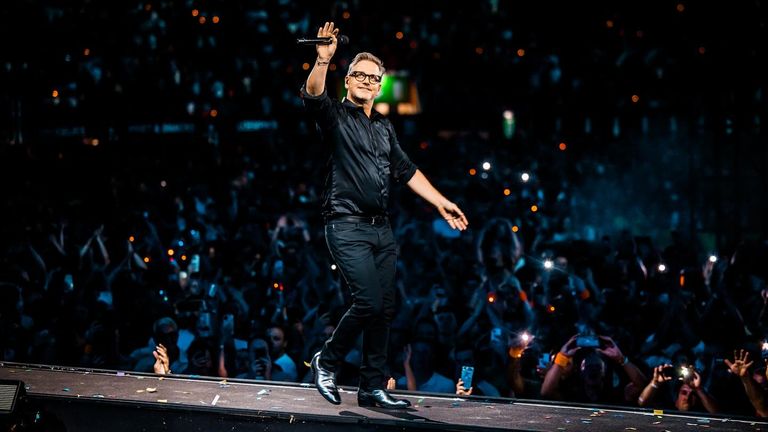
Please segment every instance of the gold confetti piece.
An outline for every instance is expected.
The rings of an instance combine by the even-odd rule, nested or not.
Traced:
[[[157,401],[162,403],[166,403],[168,402],[167,399],[158,399]]]
[[[156,388],[152,388],[148,387],[147,389],[146,387],[146,391],[149,393],[153,393],[157,391],[157,389]]]
[[[663,410],[660,410],[657,409],[653,410],[653,415],[654,415],[658,416],[663,415]]]
[[[626,427],[625,430],[637,430],[637,428],[633,427]]]
[[[144,390],[136,390],[136,393],[143,393],[146,391]]]
[[[304,365],[309,368],[310,366],[311,368],[311,364],[308,362],[304,361]]]
[[[661,421],[656,421],[651,424],[657,425],[661,423]]]
[[[220,397],[220,395],[216,394],[211,403],[211,405],[215,406],[218,401]]]

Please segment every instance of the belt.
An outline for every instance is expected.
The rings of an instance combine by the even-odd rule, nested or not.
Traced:
[[[344,222],[361,223],[373,225],[388,223],[388,217],[384,215],[369,216],[351,215],[339,215],[337,216],[330,216],[325,218],[325,223],[340,222]]]

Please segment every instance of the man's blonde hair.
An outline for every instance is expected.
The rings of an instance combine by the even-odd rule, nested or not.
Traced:
[[[384,68],[382,60],[376,56],[368,52],[360,52],[354,57],[349,66],[347,75],[351,72],[353,67],[358,63],[365,60],[371,61],[377,65],[382,76],[385,72],[385,68]]]

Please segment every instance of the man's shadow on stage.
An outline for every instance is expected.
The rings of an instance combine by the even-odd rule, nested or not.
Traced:
[[[402,420],[413,421],[418,421],[432,423],[443,423],[445,422],[436,421],[422,416],[411,414],[413,412],[417,412],[419,411],[413,408],[395,409],[389,409],[374,407],[362,407],[360,408],[372,411],[377,413],[386,414]],[[350,411],[340,411],[339,415],[348,417],[363,418],[373,420],[373,419],[362,414]]]

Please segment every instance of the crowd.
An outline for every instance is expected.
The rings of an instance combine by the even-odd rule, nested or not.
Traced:
[[[665,55],[659,54],[660,35],[638,33],[638,25],[605,12],[589,33],[562,45],[524,22],[526,12],[497,1],[481,2],[475,11],[444,9],[435,4],[385,6],[408,11],[397,15],[360,2],[337,2],[332,10],[290,2],[210,2],[168,1],[136,3],[132,9],[91,4],[40,7],[24,1],[13,12],[47,36],[69,35],[41,51],[9,49],[3,73],[18,86],[3,92],[3,102],[22,101],[0,146],[4,216],[0,242],[0,344],[2,361],[294,382],[312,382],[307,363],[332,332],[350,295],[326,249],[318,197],[325,157],[310,120],[302,112],[298,91],[314,53],[293,46],[294,37],[310,35],[328,14],[335,15],[354,44],[376,46],[389,70],[410,70],[422,98],[422,117],[392,116],[411,159],[441,181],[439,188],[463,207],[474,226],[457,234],[412,194],[394,190],[391,217],[398,243],[397,310],[389,343],[390,388],[448,393],[539,399],[753,416],[767,415],[766,325],[768,245],[763,237],[736,236],[710,241],[681,212],[686,205],[706,223],[710,211],[675,189],[687,143],[707,133],[670,128],[622,127],[601,109],[634,116],[622,70],[634,65],[648,91],[650,119],[679,112],[681,123],[710,113],[699,107],[694,84],[682,85],[676,93],[653,93],[686,80],[676,75],[702,66],[696,52],[684,62],[682,40],[665,46]],[[652,165],[633,164],[614,144],[636,141],[660,153]],[[136,123],[190,122],[191,134],[136,134]],[[359,350],[351,350],[338,374],[338,384],[356,386]],[[253,118],[277,121],[273,130],[236,134],[238,121]],[[509,138],[500,131],[502,107],[512,99],[518,123]],[[446,40],[459,16],[476,25],[466,39]],[[49,86],[34,99],[25,91],[43,76]],[[75,140],[55,135],[74,123],[84,127]],[[464,366],[475,368],[470,383],[461,379]],[[688,18],[672,6],[669,20]],[[379,12],[381,27],[368,21]]]

